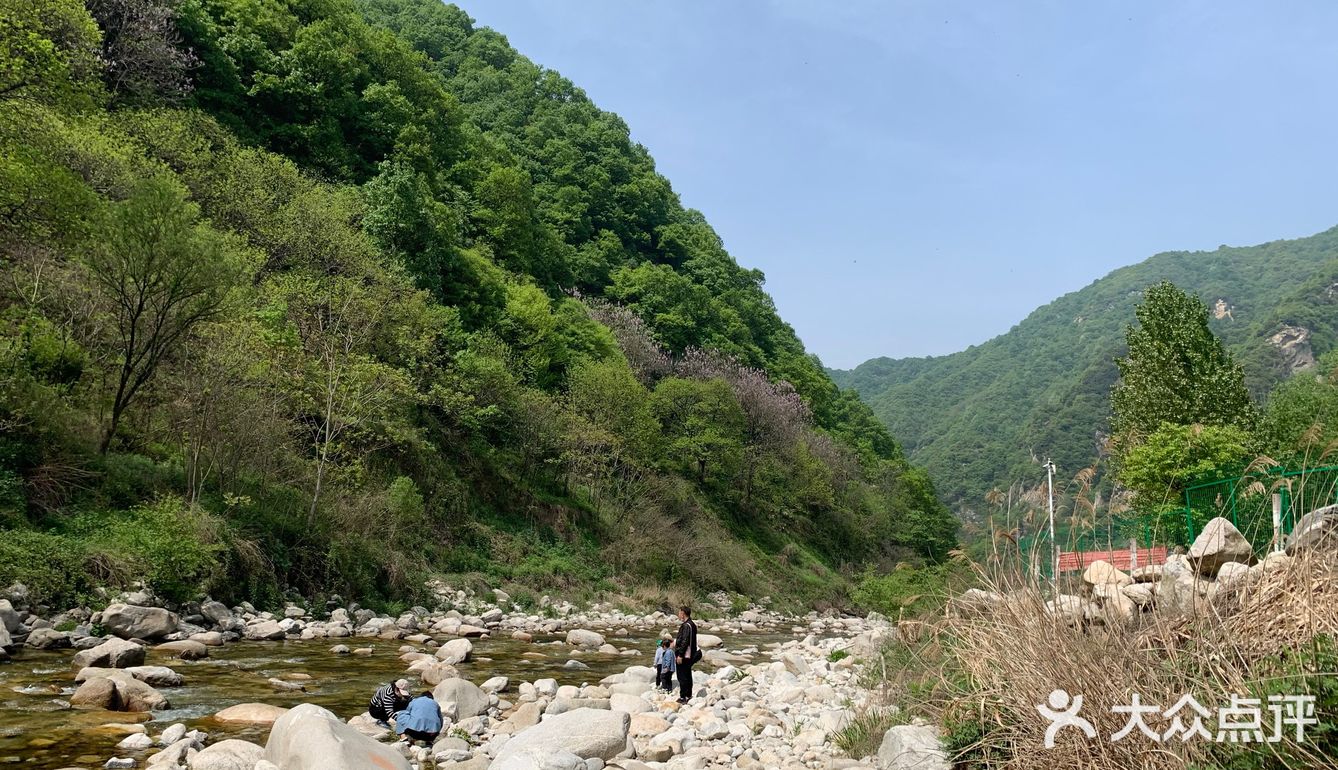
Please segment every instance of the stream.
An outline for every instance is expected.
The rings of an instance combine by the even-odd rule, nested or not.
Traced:
[[[264,745],[269,726],[222,724],[211,716],[232,704],[258,702],[288,707],[305,702],[316,703],[347,719],[365,711],[369,697],[378,686],[406,675],[407,664],[399,660],[402,642],[354,638],[264,642],[244,641],[210,649],[210,658],[194,661],[174,659],[150,649],[145,664],[169,666],[185,678],[185,687],[158,689],[171,700],[172,710],[143,714],[72,709],[67,701],[74,690],[73,650],[43,651],[24,649],[10,663],[0,663],[0,766],[52,770],[74,767],[96,768],[113,756],[130,756],[142,760],[155,749],[139,752],[115,749],[125,733],[99,727],[111,723],[145,723],[151,736],[177,721],[209,733],[212,739],[241,738]],[[477,684],[495,675],[511,678],[511,693],[519,682],[553,677],[560,685],[594,683],[631,665],[650,665],[656,638],[651,630],[609,640],[621,649],[636,649],[638,656],[582,653],[565,644],[560,636],[537,636],[532,643],[497,637],[474,640],[473,659],[457,666],[461,676]],[[765,631],[754,634],[725,634],[723,649],[745,655],[796,638],[791,632]],[[266,679],[308,675],[305,692],[276,692]],[[372,646],[371,656],[333,655],[329,648],[341,641],[352,647]],[[580,659],[589,669],[566,669],[565,662]]]

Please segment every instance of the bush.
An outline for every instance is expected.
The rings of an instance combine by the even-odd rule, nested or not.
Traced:
[[[33,601],[62,606],[74,606],[90,588],[85,569],[83,545],[77,541],[62,535],[20,530],[5,530],[0,538],[0,586],[22,583],[28,587]]]
[[[222,521],[200,508],[187,506],[179,498],[165,497],[153,503],[123,512],[97,512],[81,514],[69,524],[68,531],[84,542],[93,576],[114,585],[139,579],[160,596],[173,601],[189,601],[207,593],[224,574],[225,526]]]
[[[886,574],[878,575],[871,568],[865,572],[852,593],[852,597],[858,605],[867,610],[876,611],[893,618],[918,615],[937,605],[941,605],[947,595],[950,575],[953,568],[949,565],[938,565],[919,567],[901,564]]]

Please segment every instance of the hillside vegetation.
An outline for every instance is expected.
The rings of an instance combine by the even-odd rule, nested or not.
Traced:
[[[1009,332],[978,346],[948,356],[906,359],[875,358],[850,371],[831,372],[838,384],[856,388],[904,445],[911,460],[925,467],[951,505],[961,511],[981,510],[991,488],[1008,489],[1015,481],[1031,487],[1045,479],[1039,461],[1052,456],[1065,479],[1094,464],[1105,451],[1109,432],[1110,391],[1118,376],[1115,359],[1125,353],[1125,329],[1134,322],[1134,309],[1148,287],[1166,279],[1202,298],[1214,312],[1210,327],[1244,365],[1247,385],[1258,400],[1296,368],[1338,346],[1338,228],[1309,237],[1242,248],[1222,247],[1212,252],[1169,252],[1120,270],[1036,310]]]
[[[955,526],[928,480],[852,392],[840,392],[775,311],[759,272],[737,266],[701,213],[686,209],[620,119],[595,107],[574,84],[518,55],[497,32],[476,27],[461,9],[427,0],[0,0],[0,578],[25,582],[43,602],[76,601],[97,586],[143,581],[166,597],[268,601],[285,592],[338,592],[371,601],[411,600],[430,573],[475,573],[529,587],[722,589],[814,601],[841,601],[847,577],[881,559],[940,560],[953,545]]]

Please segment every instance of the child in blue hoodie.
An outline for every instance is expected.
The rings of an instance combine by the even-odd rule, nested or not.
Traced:
[[[673,681],[676,668],[675,653],[671,645],[671,641],[667,639],[661,639],[655,654],[655,664],[656,676],[655,683],[656,687],[669,691],[673,691]]]

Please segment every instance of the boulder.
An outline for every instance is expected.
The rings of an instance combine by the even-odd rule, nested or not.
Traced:
[[[1298,521],[1286,541],[1285,554],[1292,556],[1323,546],[1331,546],[1338,527],[1338,505],[1331,505],[1308,512]]]
[[[1153,603],[1155,593],[1153,584],[1141,583],[1135,583],[1125,586],[1120,589],[1124,596],[1133,602],[1136,606],[1140,608],[1148,606]]]
[[[254,641],[280,640],[286,637],[286,630],[278,621],[266,620],[255,624],[247,625],[243,631],[244,638]]]
[[[1253,562],[1253,550],[1249,542],[1230,521],[1220,516],[1208,522],[1201,533],[1196,537],[1187,555],[1189,561],[1201,575],[1209,577],[1215,576],[1221,565],[1228,562],[1240,562],[1248,565]]]
[[[495,733],[504,734],[513,734],[518,733],[539,723],[542,717],[543,709],[540,703],[536,701],[530,701],[522,704],[505,720],[494,730]]]
[[[876,763],[879,770],[952,770],[951,765],[935,731],[928,726],[898,725],[889,729],[885,734],[876,756]]]
[[[483,691],[489,693],[501,693],[507,691],[509,684],[509,679],[504,676],[496,676],[487,680],[480,686]]]
[[[138,680],[155,687],[178,687],[183,686],[184,682],[182,675],[170,668],[163,666],[146,666],[128,667],[125,671]]]
[[[211,600],[201,604],[200,610],[200,614],[215,625],[223,625],[228,623],[233,619],[233,615],[230,609],[225,605],[220,602]]]
[[[1084,571],[1082,578],[1085,590],[1090,593],[1095,586],[1114,584],[1119,588],[1134,582],[1133,578],[1118,569],[1108,562],[1103,560],[1097,560],[1090,564]]]
[[[21,624],[18,614],[8,599],[0,599],[0,627],[11,634],[18,632]]]
[[[467,680],[459,678],[451,678],[441,682],[433,689],[433,698],[444,707],[449,703],[454,703],[456,707],[456,721],[469,718],[487,712],[490,700],[487,693]]]
[[[572,629],[566,636],[566,642],[570,645],[584,647],[597,648],[605,643],[605,638],[600,634],[591,630],[577,629]]]
[[[241,703],[224,709],[216,713],[213,718],[217,721],[225,723],[240,724],[271,725],[290,710],[282,707],[259,703]]]
[[[658,713],[646,712],[631,715],[628,732],[634,737],[652,737],[662,734],[670,729],[670,725],[666,718]]]
[[[612,693],[609,699],[611,709],[617,711],[622,711],[631,714],[637,714],[651,711],[653,706],[644,698],[634,695],[619,693]]]
[[[209,657],[208,647],[200,641],[184,640],[162,643],[155,647],[155,651],[184,660],[197,660]]]
[[[109,677],[115,684],[120,701],[120,710],[132,712],[143,712],[167,710],[171,708],[169,700],[152,686],[131,676],[127,672],[115,671]]]
[[[1217,580],[1218,586],[1222,589],[1228,588],[1239,581],[1246,578],[1250,575],[1250,567],[1244,564],[1237,562],[1226,562],[1219,567],[1217,573]]]
[[[103,611],[101,623],[112,634],[123,639],[137,638],[147,640],[160,639],[176,632],[180,623],[177,615],[161,608],[121,604],[111,604]]]
[[[448,679],[459,677],[457,669],[452,665],[439,661],[435,661],[418,668],[418,674],[423,684],[429,687],[433,687]]]
[[[264,750],[264,759],[285,770],[364,770],[371,767],[380,770],[410,770],[410,764],[404,756],[391,747],[377,742],[341,721],[331,712],[313,704],[301,704],[291,709],[274,723]]]
[[[26,646],[33,649],[62,649],[71,647],[70,634],[49,628],[37,628],[30,632],[25,642]],[[0,646],[4,645],[4,640],[0,640]]]
[[[981,613],[1002,603],[1005,598],[997,592],[984,590],[977,588],[970,588],[963,592],[956,602],[956,609],[965,616],[970,616]]]
[[[534,765],[524,764],[524,756],[555,756],[567,752],[583,759],[597,758],[606,761],[616,757],[626,749],[630,720],[626,712],[582,708],[547,717],[544,721],[515,735],[502,746],[490,767],[494,770],[501,768],[520,770]]]
[[[1162,575],[1163,565],[1145,565],[1134,569],[1129,574],[1136,583],[1155,583],[1159,581]]]
[[[120,639],[110,639],[105,642],[75,654],[72,660],[73,667],[77,670],[92,666],[108,668],[125,668],[142,665],[145,658],[145,651],[142,646]]]
[[[1080,596],[1061,594],[1054,599],[1046,602],[1045,606],[1047,614],[1058,618],[1072,625],[1080,624],[1084,616],[1084,601]]]
[[[711,649],[721,647],[723,644],[721,637],[711,634],[699,633],[697,637],[698,647],[701,649]]]
[[[468,661],[472,655],[473,645],[469,639],[459,638],[448,641],[437,650],[435,657],[440,661],[450,665],[454,665]]]
[[[120,697],[115,682],[104,677],[96,677],[86,681],[70,696],[70,704],[77,708],[89,708],[116,711],[120,710]]]
[[[253,770],[257,762],[264,758],[264,747],[243,740],[227,739],[211,745],[190,757],[187,764],[189,770]]]

